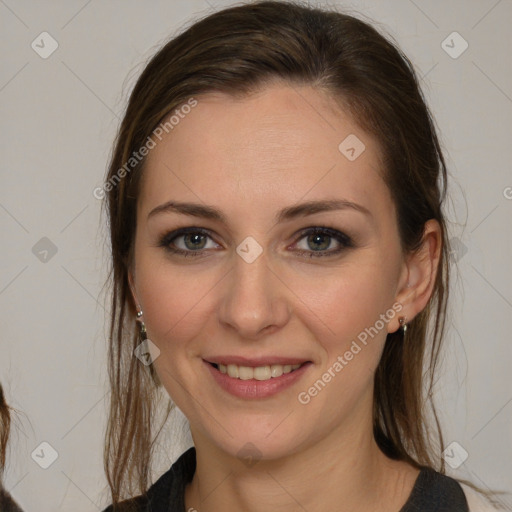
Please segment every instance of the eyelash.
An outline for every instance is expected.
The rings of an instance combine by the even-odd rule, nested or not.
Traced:
[[[354,247],[352,239],[345,234],[335,229],[324,227],[312,227],[302,230],[295,244],[299,241],[308,236],[320,234],[334,239],[341,245],[337,250],[317,251],[300,250],[295,251],[304,256],[312,258],[325,257],[330,257],[339,254],[345,249]],[[203,257],[205,249],[201,249],[196,251],[179,249],[171,247],[171,243],[177,239],[188,234],[199,234],[211,238],[210,233],[202,228],[191,227],[187,228],[182,228],[166,234],[160,240],[158,246],[163,248],[170,253],[186,257]]]

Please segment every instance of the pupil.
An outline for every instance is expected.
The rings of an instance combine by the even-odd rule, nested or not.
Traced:
[[[308,240],[313,243],[316,244],[320,241],[320,247],[317,245],[316,249],[327,249],[329,245],[329,237],[325,235],[319,234],[315,234],[309,236]],[[322,239],[326,240],[327,238],[327,243],[322,244],[321,241]]]
[[[185,243],[188,248],[196,249],[199,248],[203,248],[196,245],[192,245],[198,243],[196,242],[201,242],[201,238],[205,239],[204,235],[200,234],[193,234],[191,235],[187,235],[185,238]],[[192,244],[190,248],[187,242],[188,240],[192,240]],[[204,240],[202,240],[203,242],[204,244]]]

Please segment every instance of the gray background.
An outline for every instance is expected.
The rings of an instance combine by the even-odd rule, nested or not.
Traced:
[[[106,416],[105,315],[106,296],[102,291],[107,260],[99,201],[93,197],[93,189],[101,184],[114,135],[129,92],[140,70],[159,45],[193,18],[234,2],[213,0],[31,2],[20,0],[0,0],[0,37],[2,44],[0,83],[1,160],[0,217],[2,239],[0,287],[1,331],[0,378],[9,401],[21,412],[13,429],[5,484],[26,511],[96,511],[108,503],[102,465],[102,442]],[[460,274],[454,279],[451,323],[437,394],[447,443],[456,441],[470,454],[464,464],[449,473],[484,486],[512,491],[512,346],[510,333],[512,326],[512,198],[511,147],[512,77],[510,64],[512,1],[360,1],[339,4],[369,16],[397,40],[424,79],[424,90],[437,120],[452,179],[448,208]],[[182,422],[175,435],[169,431],[154,473],[163,472],[190,441]],[[45,30],[58,42],[58,49],[44,60],[30,45]],[[466,51],[455,59],[442,48],[443,41],[455,30],[470,44]],[[42,469],[32,457],[42,441],[50,444],[59,456],[48,469]],[[461,40],[447,41],[453,52],[462,49]]]

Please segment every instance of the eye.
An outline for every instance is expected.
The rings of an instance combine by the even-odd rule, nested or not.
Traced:
[[[294,250],[300,254],[311,258],[333,256],[354,245],[350,237],[339,231],[331,228],[323,227],[312,227],[302,231],[300,237],[294,246],[299,247]],[[219,248],[218,244],[214,243],[209,231],[198,227],[190,227],[188,228],[182,228],[168,233],[162,237],[158,245],[171,253],[186,257],[194,257],[205,256],[207,250]],[[212,241],[208,247],[208,240]],[[334,250],[331,246],[335,246]],[[298,243],[303,240],[304,242]]]
[[[205,250],[215,248],[210,245],[210,247],[207,246],[207,241],[208,239],[212,240],[208,231],[201,228],[192,227],[190,228],[182,228],[164,235],[160,241],[159,246],[163,247],[169,252],[182,255],[186,257],[192,256],[193,257],[201,256]]]
[[[302,243],[297,252],[305,256],[313,257],[320,257],[333,256],[354,245],[350,237],[339,231],[331,228],[321,227],[312,227],[302,232],[299,241],[304,240],[306,243]],[[329,250],[333,245],[337,245],[336,248]]]

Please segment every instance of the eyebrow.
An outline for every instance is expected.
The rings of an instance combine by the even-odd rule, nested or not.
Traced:
[[[319,201],[310,201],[284,208],[277,213],[275,217],[275,222],[279,223],[301,217],[317,213],[324,212],[349,209],[357,211],[371,218],[372,214],[368,209],[361,205],[347,200],[321,200]],[[188,202],[180,202],[171,200],[153,209],[148,215],[148,220],[155,215],[163,213],[177,213],[186,215],[214,220],[227,224],[225,215],[219,210],[212,206]]]

